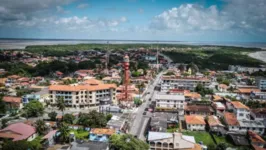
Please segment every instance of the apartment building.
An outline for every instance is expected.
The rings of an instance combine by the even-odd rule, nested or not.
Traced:
[[[166,92],[172,89],[178,89],[194,91],[195,87],[199,84],[201,84],[207,88],[208,88],[211,83],[211,81],[209,79],[205,78],[199,78],[183,77],[185,78],[179,77],[167,77],[165,76],[161,78],[161,90],[162,92]]]
[[[177,95],[161,93],[158,93],[155,97],[156,107],[156,111],[167,111],[178,112],[179,115],[184,115],[184,105],[185,99],[184,95]]]
[[[108,104],[116,102],[116,85],[114,84],[108,84],[96,83],[98,84],[93,84],[73,85],[51,85],[49,88],[50,102],[51,104],[55,104],[57,99],[60,97],[64,97],[65,103],[68,107],[81,108],[96,108],[97,110],[97,106],[102,105]]]

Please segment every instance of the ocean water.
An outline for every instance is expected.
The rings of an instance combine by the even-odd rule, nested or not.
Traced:
[[[197,45],[208,45],[227,46],[248,47],[254,47],[259,48],[266,49],[266,41],[265,43],[261,42],[262,43],[256,42],[206,42],[196,42],[176,41],[157,41],[141,40],[91,40],[87,40],[57,39],[0,39],[0,49],[23,49],[27,46],[34,45],[48,45],[69,44],[73,44],[92,43],[105,44],[108,42],[107,41],[111,44],[131,44],[135,43],[152,44],[176,44]]]

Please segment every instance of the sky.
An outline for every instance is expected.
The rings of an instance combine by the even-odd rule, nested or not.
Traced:
[[[158,40],[163,41],[222,42],[266,42],[266,0],[0,0],[0,38],[33,38],[56,39],[106,39],[129,40]]]

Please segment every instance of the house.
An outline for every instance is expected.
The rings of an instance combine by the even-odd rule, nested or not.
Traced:
[[[11,139],[13,141],[17,141],[24,140],[31,141],[37,137],[37,135],[35,127],[22,123],[14,123],[16,124],[12,124],[5,128],[1,130],[0,131],[0,139]]]
[[[25,103],[23,104],[28,103],[32,100],[36,100],[42,103],[44,103],[44,102],[49,100],[49,93],[48,88],[42,88],[39,92],[35,92],[30,94],[24,95],[22,98],[22,102]]]
[[[224,100],[221,96],[217,95],[212,95],[212,98],[211,98],[213,102],[223,102]]]
[[[229,87],[225,84],[219,84],[218,86],[218,90],[221,92],[227,92],[227,91]]]
[[[149,126],[150,131],[162,132],[166,132],[168,127],[172,127],[177,125],[179,123],[178,120],[177,115],[172,113],[166,113],[154,112],[153,114],[153,118],[152,116],[150,122],[150,128]]]
[[[228,109],[234,110],[233,111],[235,114],[237,118],[237,120],[249,120],[250,118],[250,108],[245,105],[242,103],[238,101],[233,101],[227,104]]]
[[[89,137],[90,142],[91,141],[106,142],[110,141],[109,140],[109,137],[114,134],[116,133],[115,129],[99,128],[94,128],[92,129],[91,129]]]
[[[225,105],[224,105],[220,102],[213,102],[212,105],[215,110],[217,115],[218,115],[224,112],[226,108],[225,109]]]
[[[206,124],[203,116],[199,115],[185,115],[185,119],[187,130],[191,130],[192,131],[196,130],[200,130],[204,131],[205,130],[205,126]]]
[[[201,95],[199,93],[195,92],[185,92],[184,94],[186,101],[201,101]]]
[[[73,142],[72,141],[71,146],[64,146],[64,149],[63,148],[59,149],[55,148],[50,150],[65,150],[67,149],[65,148],[70,148],[66,150],[70,150],[109,150],[109,146],[108,143],[104,142],[96,142],[92,141],[84,142],[85,141],[81,142],[78,140],[77,140]]]
[[[42,138],[42,142],[41,142],[44,147],[49,147],[55,144],[55,139],[57,131],[58,130],[53,130],[51,131]]]
[[[234,113],[226,112],[224,114],[224,120],[229,131],[238,131],[239,129],[239,123]]]
[[[175,133],[157,132],[149,132],[148,135],[148,143],[150,147],[151,150],[159,150],[163,149],[172,150],[200,150],[202,149],[200,145],[198,143],[197,145],[193,136],[186,136],[181,133],[173,132]]]
[[[107,123],[107,126],[106,127],[111,129],[115,129],[117,133],[118,132],[122,132],[127,133],[129,125],[128,127],[128,124],[125,119],[123,115],[119,117],[117,116],[112,116],[111,121],[110,119]]]
[[[17,109],[17,110],[22,108],[23,107],[22,102],[20,97],[6,96],[5,97],[4,95],[3,100],[7,105],[7,109],[10,110]]]
[[[223,128],[225,128],[223,124],[219,121],[219,118],[213,115],[209,116],[207,118],[207,123],[210,129],[210,131],[222,134],[225,134],[225,129]]]
[[[256,150],[256,147],[265,148],[266,144],[266,141],[259,136],[259,135],[252,131],[249,131],[247,132],[250,143],[253,147],[255,147]]]
[[[262,121],[266,120],[266,108],[259,108],[255,109],[251,109],[251,113],[250,113],[252,117],[254,120],[258,120]]]
[[[159,93],[155,95],[156,107],[156,111],[165,111],[178,112],[178,115],[183,115],[184,113],[184,105],[185,99],[184,95],[177,95],[169,94]]]
[[[187,104],[187,106],[185,106],[185,114],[188,115],[200,115],[204,116],[213,115],[214,113],[214,111],[212,107],[207,105],[199,105],[191,104]]]

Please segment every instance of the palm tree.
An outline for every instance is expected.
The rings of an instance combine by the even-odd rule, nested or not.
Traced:
[[[38,120],[35,122],[35,126],[38,134],[43,135],[44,135],[45,131],[46,133],[47,127],[48,126],[46,126],[44,121],[42,120]]]
[[[64,111],[66,109],[65,102],[63,97],[59,97],[57,100],[57,101],[56,105],[59,110],[62,111],[62,119],[63,121]]]
[[[67,124],[63,122],[62,122],[60,126],[59,127],[60,136],[59,134],[60,138],[60,139],[63,143],[69,141],[69,134],[70,130]]]

